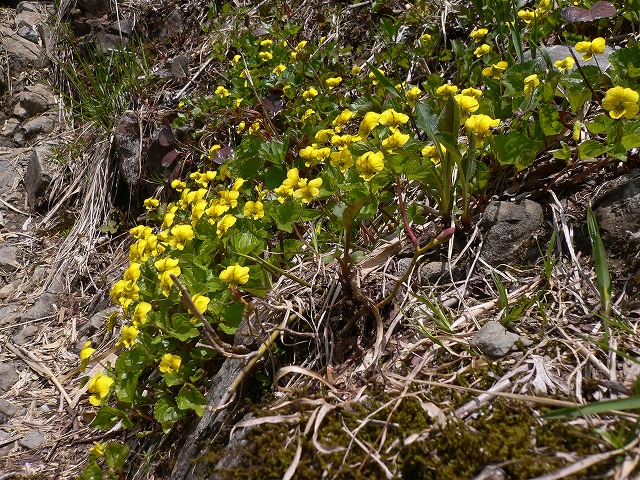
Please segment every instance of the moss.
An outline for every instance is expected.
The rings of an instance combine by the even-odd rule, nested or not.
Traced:
[[[358,432],[358,440],[370,445],[379,445],[386,424],[386,439],[380,454],[382,461],[406,479],[448,479],[470,478],[479,473],[485,466],[505,462],[503,469],[509,478],[529,478],[554,471],[566,465],[566,461],[556,456],[556,451],[586,455],[600,452],[600,442],[583,430],[560,420],[540,421],[528,405],[499,399],[483,407],[474,418],[466,422],[455,419],[442,428],[436,427],[417,398],[409,397],[402,400],[393,413],[388,406],[380,412]],[[262,479],[281,478],[293,459],[297,444],[290,425],[263,425],[248,432],[245,443],[234,452],[239,467],[216,472],[220,478],[239,479]],[[326,455],[318,452],[310,438],[302,437],[303,453],[296,472],[296,478],[305,479],[322,478],[324,470],[330,472],[329,478],[362,480],[382,478],[383,473],[378,465],[359,447],[352,444],[345,460],[345,451]],[[319,441],[327,447],[348,446],[351,439],[343,429],[344,424],[353,432],[368,414],[388,401],[389,397],[382,396],[362,404],[354,404],[332,411],[325,419],[320,430]],[[611,467],[611,463],[593,466],[589,474],[601,473]],[[404,445],[405,440],[415,432],[426,438]],[[209,466],[214,467],[222,452],[208,455]],[[385,422],[391,412],[390,423]],[[584,478],[585,472],[581,472],[580,478]]]

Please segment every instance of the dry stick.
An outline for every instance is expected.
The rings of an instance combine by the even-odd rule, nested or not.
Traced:
[[[19,346],[14,346],[11,342],[7,342],[6,345],[8,349],[18,356],[31,368],[35,371],[48,377],[60,392],[68,404],[68,405],[72,405],[72,401],[67,393],[51,370],[39,359],[29,351]]]
[[[200,75],[208,66],[213,60],[213,57],[212,57],[204,63],[196,73],[187,83],[174,97],[174,101],[180,99],[185,92],[191,85]]]
[[[248,350],[243,348],[237,347],[229,344],[220,339],[216,332],[196,306],[187,290],[180,282],[174,274],[170,274],[170,276],[179,289],[182,295],[182,300],[190,311],[203,323],[204,327],[203,332],[207,340],[216,351],[226,357],[235,358],[246,358]]]

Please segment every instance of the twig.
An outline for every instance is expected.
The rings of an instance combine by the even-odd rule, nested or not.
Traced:
[[[213,60],[213,56],[205,62],[196,73],[187,83],[174,97],[174,101],[175,101],[181,98],[184,93],[208,66]]]

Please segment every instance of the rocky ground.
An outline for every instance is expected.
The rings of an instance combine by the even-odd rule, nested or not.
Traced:
[[[81,198],[76,198],[75,210],[66,208],[82,189],[77,179],[94,171],[86,161],[81,167],[66,164],[60,151],[72,126],[63,110],[63,103],[54,86],[56,70],[52,61],[51,40],[56,23],[50,4],[22,1],[17,9],[0,9],[0,37],[5,56],[0,66],[0,92],[4,101],[0,121],[0,467],[0,478],[75,478],[81,472],[88,444],[103,437],[87,427],[92,418],[78,376],[78,350],[88,338],[102,342],[104,359],[114,344],[101,328],[110,306],[105,299],[111,276],[125,257],[118,238],[110,240],[113,249],[101,249],[100,232],[79,229],[74,215],[86,211]],[[639,372],[637,364],[615,356],[604,363],[593,355],[594,348],[581,337],[599,332],[600,323],[591,313],[597,305],[593,265],[585,259],[590,253],[583,206],[592,202],[605,240],[615,283],[614,309],[624,304],[626,322],[635,336],[640,315],[638,292],[640,280],[640,176],[631,161],[622,172],[596,174],[574,182],[570,170],[544,179],[559,186],[554,193],[544,190],[517,196],[506,193],[496,197],[479,219],[467,245],[456,246],[467,255],[453,259],[445,253],[421,265],[413,281],[425,285],[448,285],[441,301],[457,311],[451,326],[459,335],[442,337],[443,345],[472,344],[489,359],[508,359],[509,363],[501,378],[494,378],[493,393],[511,390],[540,392],[581,393],[582,375],[594,379],[595,399],[630,394]],[[539,269],[514,267],[540,262],[538,244],[544,249],[554,228],[558,234],[558,266],[551,281],[556,295],[550,302],[549,324],[545,325],[539,318],[523,323],[524,311],[509,331],[490,319],[495,316],[495,292],[489,285],[491,266],[502,270],[504,282],[513,284],[511,300],[533,296],[541,281]],[[190,478],[191,459],[204,452],[195,447],[212,433],[207,428],[221,423],[217,415],[206,413],[204,423],[192,430],[173,472],[173,478]],[[363,369],[347,360],[334,372],[335,382],[351,401],[360,399],[354,392],[367,382]],[[411,357],[419,341],[404,330],[403,336],[385,339],[385,354],[394,359]],[[238,370],[230,361],[215,378],[209,396],[210,405],[216,406]],[[392,266],[389,275],[400,275],[409,261],[389,254],[380,262],[362,268],[370,273],[388,261]],[[569,363],[559,348],[554,357],[547,348],[549,325],[566,349],[575,352]],[[456,411],[458,418],[467,419],[492,397],[477,395],[477,405],[465,404]],[[221,455],[215,459],[219,468],[243,462]],[[104,46],[115,38],[106,28],[101,33]],[[231,442],[230,452],[245,440],[243,434]],[[393,360],[387,361],[383,373],[395,373]],[[527,379],[510,384],[511,372]],[[638,462],[637,447],[625,459]],[[635,350],[638,341],[630,339],[627,352]],[[393,332],[399,321],[394,320],[385,331]],[[415,358],[410,365],[422,368]],[[540,178],[527,181],[543,183]]]

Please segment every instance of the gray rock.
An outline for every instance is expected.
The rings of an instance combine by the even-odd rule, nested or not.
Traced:
[[[14,134],[18,128],[20,124],[19,120],[15,118],[8,118],[5,123],[1,135],[8,137]]]
[[[40,319],[52,316],[55,312],[55,306],[56,296],[50,293],[44,292],[38,299],[33,306],[22,315],[22,319],[28,320],[33,319]]]
[[[0,270],[7,272],[11,272],[20,269],[20,264],[18,260],[19,249],[13,246],[6,246],[4,247],[0,247]]]
[[[107,317],[114,312],[119,310],[119,307],[111,307],[104,310],[100,311],[96,313],[85,323],[78,328],[78,333],[84,335],[91,337],[99,330],[104,327]],[[82,347],[84,343],[78,348],[78,352]]]
[[[46,114],[32,119],[22,125],[22,129],[26,137],[32,137],[40,133],[47,134],[51,133],[54,129],[56,125],[56,119],[51,115]]]
[[[27,25],[23,25],[18,28],[17,34],[21,37],[33,43],[37,44],[39,40],[39,36],[37,30],[33,27]]]
[[[506,356],[515,346],[520,339],[519,335],[509,332],[500,323],[493,321],[489,321],[475,334],[471,341],[484,355],[491,359],[497,359]]]
[[[0,300],[4,300],[11,296],[17,289],[19,284],[20,284],[20,281],[14,281],[16,282],[12,282],[5,285],[0,288]],[[0,312],[2,311],[1,309]],[[0,321],[1,323],[1,318]]]
[[[51,153],[51,149],[48,145],[34,148],[30,157],[26,173],[24,179],[25,188],[27,193],[27,203],[30,208],[34,209],[38,207],[42,204],[42,197],[48,186],[51,180],[49,164],[49,160]]]
[[[20,408],[9,401],[4,399],[0,399],[0,413],[8,417],[12,417],[13,416],[18,412],[19,409]]]
[[[117,125],[115,135],[115,143],[119,166],[120,175],[130,188],[133,187],[139,183],[141,174],[140,165],[140,138],[139,121],[135,112],[128,111],[124,114]]]
[[[33,29],[37,24],[45,20],[45,15],[37,11],[23,10],[16,15],[15,21],[19,28],[22,26],[26,26]]]
[[[12,362],[8,362],[5,360],[2,362],[0,362],[0,394],[4,393],[13,387],[13,385],[20,379],[17,373],[16,366]]]
[[[27,119],[28,115],[28,114],[26,110],[19,104],[21,103],[16,103],[13,108],[12,111],[12,115],[17,118],[21,120]]]
[[[42,67],[45,63],[44,57],[40,49],[36,44],[17,35],[9,33],[5,30],[0,32],[3,36],[1,44],[4,50],[8,55],[9,59],[10,73],[13,76],[18,76],[18,74],[28,69],[35,67]]]
[[[594,210],[605,245],[619,251],[627,249],[630,243],[634,244],[640,241],[640,175],[635,174],[618,178],[611,190],[597,201],[594,206]]]
[[[30,118],[46,111],[54,104],[55,100],[53,96],[53,92],[47,90],[43,88],[37,88],[27,87],[24,91],[20,93],[18,97],[20,106],[25,110],[28,117]]]
[[[32,431],[19,440],[18,444],[25,448],[31,449],[35,449],[41,446],[44,442],[45,438],[44,433],[37,431]]]
[[[615,51],[606,44],[604,53],[595,55],[589,60],[582,60],[583,53],[577,52],[573,46],[571,48],[579,65],[584,66],[590,65],[599,66],[601,70],[605,70],[610,66],[609,57]],[[565,45],[553,45],[555,46],[543,47],[540,49],[547,52],[551,60],[551,66],[555,62],[566,58],[567,57],[571,57],[571,53],[569,47]],[[540,67],[544,69],[548,68],[544,55],[539,51],[536,56],[539,61]],[[531,52],[527,50],[524,54],[524,59],[528,61],[531,59]]]
[[[8,305],[0,308],[0,326],[6,326],[12,324],[18,316],[17,309],[16,305]]]
[[[529,248],[535,245],[536,236],[543,230],[544,222],[543,208],[535,202],[526,199],[519,203],[503,201],[493,201],[487,206],[480,224],[485,231],[482,253],[482,257],[491,265],[497,265],[505,263],[522,261]]]
[[[24,327],[12,338],[13,342],[19,345],[24,345],[30,342],[36,335],[40,330],[36,325],[30,324]]]
[[[19,2],[16,8],[16,13],[19,14],[23,12],[38,12],[40,11],[38,2],[24,1],[20,2]]]

